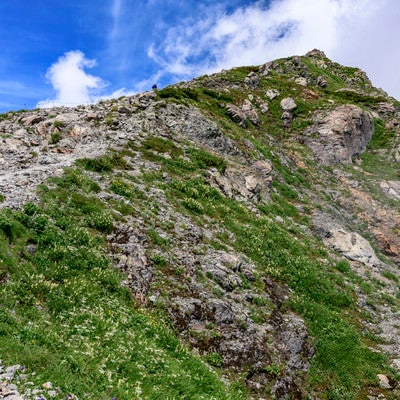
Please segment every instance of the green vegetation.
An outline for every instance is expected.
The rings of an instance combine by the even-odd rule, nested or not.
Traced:
[[[77,160],[77,165],[80,166],[89,171],[100,172],[111,172],[115,168],[124,169],[126,166],[126,162],[122,156],[115,152],[96,158],[92,159],[86,158]]]
[[[60,399],[71,393],[81,398],[100,399],[118,398],[129,400],[136,396],[148,399],[165,398],[200,399],[238,399],[243,397],[240,393],[236,394],[223,387],[217,376],[183,346],[161,315],[156,315],[137,307],[128,291],[120,286],[120,274],[110,266],[104,235],[112,228],[113,216],[107,205],[93,196],[98,190],[98,186],[80,170],[69,169],[63,177],[52,180],[53,187],[41,190],[42,201],[40,205],[29,203],[19,213],[3,209],[0,216],[0,272],[9,276],[8,281],[0,286],[2,305],[0,309],[0,346],[4,363],[12,363],[17,361],[27,367],[27,372],[36,372],[30,379],[40,385],[48,380],[61,388]],[[166,264],[160,256],[153,256],[153,262],[159,265]],[[153,233],[156,241],[161,239]]]
[[[223,363],[223,360],[221,356],[217,353],[213,352],[214,353],[209,353],[206,357],[207,362],[211,365],[215,367],[222,367]]]
[[[368,145],[368,149],[375,150],[386,148],[391,144],[393,140],[396,136],[396,134],[393,130],[385,129],[385,122],[380,119],[375,119],[374,122],[375,131],[369,144]]]
[[[374,350],[380,339],[365,330],[362,320],[367,318],[367,312],[359,310],[355,286],[373,302],[385,302],[394,308],[398,305],[400,294],[375,296],[377,288],[387,284],[400,287],[398,276],[389,270],[381,274],[388,280],[364,279],[356,274],[347,260],[332,260],[327,250],[309,231],[312,209],[333,204],[319,204],[315,188],[324,189],[325,180],[336,180],[330,169],[316,165],[298,140],[298,134],[311,124],[314,110],[329,109],[333,104],[354,103],[366,108],[377,105],[384,98],[370,95],[367,79],[355,68],[344,68],[324,59],[330,68],[317,65],[307,57],[301,57],[302,65],[291,66],[288,59],[277,61],[282,72],[272,71],[266,76],[260,76],[260,86],[250,93],[243,84],[245,77],[257,67],[243,67],[224,72],[218,78],[224,90],[196,87],[168,87],[157,91],[157,107],[165,107],[168,102],[194,105],[216,122],[221,130],[234,141],[242,153],[240,157],[228,159],[204,147],[199,147],[168,131],[168,138],[150,134],[137,143],[129,142],[121,151],[111,150],[102,157],[77,159],[76,167],[66,169],[63,177],[53,177],[40,187],[40,204],[27,203],[21,211],[0,210],[0,352],[5,363],[22,363],[37,375],[29,377],[38,385],[50,381],[61,388],[60,398],[71,392],[80,398],[99,399],[244,399],[248,395],[241,387],[249,370],[237,375],[228,388],[218,376],[224,364],[224,356],[210,348],[195,357],[178,337],[166,315],[164,301],[171,293],[183,296],[190,291],[190,275],[178,261],[175,232],[197,226],[207,227],[211,234],[195,236],[192,254],[205,254],[211,248],[237,251],[247,257],[256,267],[254,279],[239,274],[242,281],[235,290],[241,292],[251,289],[256,295],[248,297],[249,318],[260,324],[267,320],[276,306],[267,295],[269,282],[274,281],[288,287],[290,295],[277,312],[289,310],[303,317],[310,335],[309,342],[315,350],[308,378],[308,390],[324,400],[361,399],[367,388],[378,388],[377,374],[384,373],[392,378],[396,376],[384,355]],[[136,303],[128,289],[121,287],[122,274],[112,267],[107,240],[118,224],[137,221],[146,237],[146,255],[154,273],[153,282],[162,299],[143,307]],[[376,118],[374,135],[358,166],[345,167],[376,200],[380,198],[379,180],[399,179],[398,167],[383,151],[396,142],[396,131],[386,129],[384,119]],[[264,200],[243,200],[240,195],[226,196],[219,188],[218,178],[237,163],[249,170],[256,159],[268,159],[272,165],[269,193]],[[281,96],[268,102],[268,112],[259,115],[261,123],[242,129],[227,116],[223,101],[238,105],[252,96],[265,100],[265,89],[277,88]],[[292,126],[282,126],[280,100],[286,96],[294,97],[297,105]],[[213,322],[208,321],[204,329],[185,332],[193,338],[200,337],[206,344],[218,339],[220,332]],[[261,369],[269,383],[277,379],[285,372],[284,362],[272,360]],[[198,279],[211,285],[212,294],[221,299],[225,294],[213,274],[197,269]],[[295,83],[291,68],[301,68],[312,81],[307,89]],[[50,144],[59,142],[65,124],[55,120],[53,126],[61,130],[50,137]],[[115,129],[118,125],[118,117],[111,112],[104,122]],[[320,75],[329,83],[325,89],[314,84]],[[338,90],[359,85],[360,91]],[[133,166],[139,159],[143,166]]]
[[[361,93],[351,90],[342,90],[344,91],[337,92],[337,97],[341,98],[347,102],[349,102],[360,105],[375,105],[381,102],[386,100],[383,96],[373,96]]]
[[[358,388],[374,382],[374,378],[385,362],[385,357],[372,351],[364,344],[361,336],[353,322],[354,301],[351,289],[345,286],[342,277],[320,264],[315,260],[324,254],[315,243],[310,242],[309,238],[301,235],[298,231],[293,235],[285,228],[267,218],[257,218],[235,202],[224,197],[217,191],[206,185],[203,181],[190,179],[184,182],[180,181],[173,182],[168,189],[171,193],[171,199],[183,198],[182,205],[195,215],[206,213],[217,221],[221,221],[235,236],[234,247],[248,256],[258,264],[262,275],[286,282],[293,291],[290,307],[304,316],[312,335],[315,337],[317,351],[313,363],[311,378],[315,385],[325,385],[328,392],[332,392],[342,386],[347,392],[357,392]],[[346,271],[345,263],[341,263],[336,268]],[[268,211],[283,211],[269,206]]]
[[[172,98],[178,100],[186,100],[184,99],[197,100],[198,98],[198,91],[194,89],[186,88],[167,87],[158,91],[157,92],[157,96],[162,99],[168,98]]]
[[[58,132],[51,134],[50,141],[49,139],[49,144],[55,144],[59,142],[61,140],[62,134],[61,132]]]
[[[66,123],[64,121],[56,120],[53,122],[53,126],[56,128],[62,128],[66,127]]]

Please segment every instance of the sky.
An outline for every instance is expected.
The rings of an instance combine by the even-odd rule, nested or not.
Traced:
[[[110,0],[0,0],[0,112],[37,107],[94,103],[100,99],[132,94],[148,90],[156,83],[160,87],[237,66],[262,64],[277,58],[303,54],[315,48],[323,50],[329,58],[342,64],[362,68],[377,87],[381,87],[392,96],[400,99],[400,55],[397,44],[400,34],[400,0]]]

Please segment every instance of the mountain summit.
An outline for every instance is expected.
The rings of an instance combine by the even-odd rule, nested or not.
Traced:
[[[400,237],[400,153],[399,102],[373,86],[363,71],[332,62],[318,49],[304,55],[275,60],[259,66],[240,67],[129,97],[103,101],[95,105],[13,112],[0,115],[0,186],[2,205],[0,212],[0,374],[2,378],[0,398],[127,399],[398,399],[400,371]]]

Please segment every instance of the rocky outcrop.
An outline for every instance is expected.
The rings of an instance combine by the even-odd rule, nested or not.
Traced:
[[[296,393],[299,399],[304,397],[303,385],[310,366],[309,361],[314,353],[308,332],[303,320],[299,316],[280,308],[288,298],[289,292],[287,288],[269,280],[265,280],[266,290],[262,293],[257,293],[251,289],[243,290],[246,280],[254,282],[257,274],[256,267],[244,257],[234,252],[215,251],[209,250],[205,255],[185,260],[185,269],[187,274],[196,264],[196,274],[191,276],[191,289],[189,295],[173,297],[168,307],[170,315],[180,333],[202,354],[219,354],[224,367],[248,371],[246,381],[248,387],[255,393],[262,393],[268,387],[277,399],[285,399],[290,394]],[[255,304],[263,304],[256,308]]]
[[[240,127],[246,128],[248,125],[248,121],[251,121],[255,125],[259,125],[259,118],[257,112],[250,101],[247,98],[240,107],[233,104],[228,104],[225,106],[228,114],[232,120],[238,123]]]
[[[208,171],[207,174],[211,185],[219,188],[225,196],[241,201],[248,200],[252,201],[256,203],[262,200],[267,201],[269,198],[269,192],[272,181],[272,164],[267,160],[259,160],[253,164],[250,168],[228,168],[223,174],[215,169]]]
[[[236,144],[224,134],[217,124],[204,116],[197,109],[171,103],[160,108],[153,92],[146,92],[139,95],[122,99],[118,104],[102,103],[96,105],[76,107],[73,112],[67,108],[59,108],[50,110],[38,110],[19,115],[10,114],[10,118],[0,121],[0,192],[6,197],[2,205],[18,208],[25,202],[37,200],[35,188],[50,176],[63,173],[63,168],[71,166],[78,158],[92,158],[105,154],[110,147],[122,147],[129,140],[139,143],[150,132],[155,135],[186,138],[217,152],[227,155],[241,156]],[[249,101],[243,103],[245,119],[256,123],[257,113]],[[118,125],[118,131],[114,130]]]
[[[371,139],[374,132],[374,124],[372,118],[369,113],[354,105],[343,105],[326,114],[318,112],[314,115],[314,124],[305,131],[302,139],[313,152],[316,157],[322,164],[329,165],[340,163],[351,164],[354,157],[365,151],[367,145]]]
[[[260,82],[260,79],[256,72],[250,72],[247,76],[244,81],[245,85],[250,89],[254,90],[255,89],[259,86]]]
[[[380,184],[381,189],[390,197],[397,200],[400,200],[400,181],[381,181]]]
[[[146,244],[147,240],[145,235],[131,225],[126,224],[122,224],[114,229],[113,233],[107,237],[111,257],[114,261],[114,266],[122,272],[126,278],[122,284],[130,289],[135,299],[139,304],[143,304],[147,297],[153,273],[151,264],[146,255]]]
[[[329,247],[350,260],[359,262],[368,266],[376,268],[382,264],[382,263],[377,257],[370,243],[364,238],[356,232],[350,232],[326,214],[318,213],[314,213],[312,221],[313,221],[314,229],[322,241]]]

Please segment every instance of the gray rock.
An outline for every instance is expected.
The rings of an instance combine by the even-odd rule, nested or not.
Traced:
[[[316,81],[317,85],[321,87],[322,88],[323,88],[327,87],[328,83],[325,77],[323,76],[318,76]]]
[[[290,127],[293,121],[293,115],[292,113],[288,111],[284,111],[281,116],[281,120],[282,120],[284,128],[285,127]]]
[[[44,118],[44,116],[36,114],[32,114],[34,115],[29,115],[21,120],[25,126],[30,126],[35,125],[42,121]]]
[[[259,118],[257,113],[249,99],[245,99],[241,107],[232,104],[228,104],[225,106],[227,110],[227,114],[231,117],[232,120],[238,123],[241,127],[246,128],[249,120],[250,121],[257,126],[259,123]]]
[[[110,244],[110,248],[114,262],[115,267],[119,269],[126,274],[127,279],[121,283],[129,288],[140,305],[144,303],[146,299],[153,274],[151,263],[147,260],[146,253],[146,242],[145,235],[133,227],[127,224],[121,224],[115,228],[113,232],[107,238]]]
[[[326,58],[326,54],[322,51],[318,49],[313,49],[305,54],[306,57],[315,58]]]
[[[12,394],[8,395],[5,397],[3,398],[6,400],[24,400],[24,399],[21,395],[16,393],[17,394]],[[37,399],[40,400],[46,400],[44,399]]]
[[[245,112],[239,107],[233,104],[227,104],[226,107],[227,113],[231,118],[234,122],[238,123],[241,127],[246,128],[247,126],[247,116]]]
[[[265,95],[269,100],[273,100],[274,99],[280,95],[280,93],[277,89],[271,88],[266,91]]]
[[[263,76],[267,76],[272,69],[273,63],[274,62],[267,62],[259,67],[259,71]]]
[[[258,74],[252,71],[247,76],[244,81],[244,83],[248,88],[253,90],[259,87],[260,81]]]
[[[304,86],[308,86],[308,80],[306,78],[302,77],[298,77],[295,79],[295,83],[297,83],[299,85]]]
[[[297,107],[297,106],[295,102],[291,97],[288,97],[281,100],[280,105],[283,111],[291,112],[294,111]]]
[[[371,267],[379,267],[382,263],[377,257],[373,249],[367,240],[357,233],[348,231],[326,214],[318,213],[314,213],[312,219],[314,229],[324,244],[341,254],[350,260],[357,261]]]
[[[352,163],[352,158],[365,151],[367,145],[371,139],[374,131],[374,124],[372,118],[369,113],[354,105],[344,105],[338,107],[326,115],[321,115],[317,112],[314,116],[314,125],[308,128],[304,133],[304,141],[314,153],[321,163],[328,165],[332,165],[338,163]]]
[[[400,200],[400,181],[381,181],[379,185],[380,185],[381,189],[390,197],[397,200]]]
[[[205,271],[206,275],[211,277],[216,282],[221,285],[222,288],[228,291],[231,291],[243,284],[242,280],[237,273],[241,268],[242,262],[239,258],[232,254],[226,253],[221,251],[214,254],[212,253],[204,257],[202,264],[202,269]]]
[[[157,96],[157,93],[156,93],[152,91],[150,91],[139,94],[132,98],[131,103],[140,107],[141,108],[146,108],[150,106]]]
[[[377,377],[379,381],[379,384],[382,389],[392,389],[392,385],[391,387],[389,380],[387,376],[382,374],[378,374]]]
[[[272,180],[271,172],[272,168],[269,162],[259,160],[250,168],[243,168],[239,169],[227,168],[223,174],[222,174],[216,170],[209,171],[208,174],[210,184],[219,188],[227,197],[242,200],[250,200],[254,202],[258,202],[263,199],[265,200],[269,198],[269,192]]]
[[[6,368],[6,373],[9,374],[13,374],[17,371],[21,369],[19,368],[22,367],[18,364],[16,365],[14,365]]]
[[[94,112],[88,112],[86,116],[86,120],[88,121],[92,121],[97,119],[98,118],[98,114]]]

